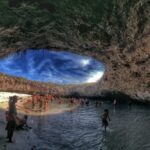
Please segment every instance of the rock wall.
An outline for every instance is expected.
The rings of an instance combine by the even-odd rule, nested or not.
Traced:
[[[120,1],[114,0],[96,0],[95,3],[89,0],[85,2],[84,0],[77,1],[69,1],[65,0],[59,1],[48,1],[44,0],[41,5],[39,1],[29,0],[25,1],[13,0],[2,0],[0,7],[0,14],[6,16],[0,22],[0,58],[10,53],[28,48],[53,48],[57,50],[63,49],[74,52],[79,54],[91,56],[103,62],[106,68],[106,69],[103,79],[97,83],[88,85],[68,86],[64,86],[61,93],[68,94],[76,92],[81,95],[98,96],[108,92],[112,93],[120,92],[128,95],[133,99],[145,101],[150,101],[150,0],[124,0]]]

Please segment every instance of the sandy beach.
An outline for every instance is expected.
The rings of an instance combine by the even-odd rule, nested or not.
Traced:
[[[17,111],[19,115],[24,115],[24,114],[32,116],[50,115],[57,114],[61,113],[65,111],[69,111],[74,109],[78,106],[76,105],[69,105],[67,102],[67,100],[60,104],[59,104],[58,100],[54,100],[53,102],[49,102],[48,107],[47,105],[45,109],[44,106],[44,104],[41,105],[43,105],[41,109],[39,106],[39,103],[36,103],[34,108],[32,108],[32,100],[31,95],[25,94],[14,93],[4,92],[0,92],[1,101],[0,102],[0,109],[4,110],[4,111],[8,110],[8,102],[9,96],[14,96],[14,95],[18,96],[18,100],[16,104]]]
[[[0,102],[0,150],[31,150],[38,149],[36,148],[39,142],[39,140],[34,133],[34,128],[27,131],[25,130],[15,131],[13,138],[13,143],[7,143],[5,127],[6,126],[5,113],[7,109],[8,111],[8,100],[9,96],[11,96],[15,95],[19,97],[19,100],[18,100],[16,105],[18,116],[21,117],[25,114],[26,114],[29,116],[28,120],[28,124],[33,127],[37,124],[35,120],[36,120],[35,117],[47,115],[52,115],[62,113],[66,111],[71,111],[77,107],[77,105],[71,105],[67,103],[58,104],[58,101],[52,102],[51,102],[46,110],[43,108],[39,109],[39,105],[37,104],[36,104],[34,109],[32,109],[31,104],[32,106],[31,96],[26,94],[22,94],[5,92],[0,92],[1,101]]]
[[[31,150],[34,145],[36,145],[38,141],[31,139],[36,139],[34,134],[32,130],[26,131],[16,131],[14,134],[13,139],[13,143],[7,143],[6,134],[5,125],[6,127],[5,112],[8,108],[8,104],[9,96],[13,96],[15,95],[19,97],[19,101],[23,100],[24,100],[30,97],[30,95],[24,94],[15,93],[7,92],[0,92],[0,150]],[[19,104],[21,102],[17,103]]]
[[[5,112],[4,111],[0,111],[1,116],[0,123],[0,150],[32,150],[34,146],[36,146],[38,142],[38,139],[34,133],[32,129],[27,131],[22,131],[24,130],[19,131],[15,131],[14,134],[13,139],[13,143],[8,143],[6,137],[6,129],[5,131],[6,122],[4,116],[5,116]]]
[[[0,92],[0,103],[3,102],[7,102],[8,101],[10,96],[15,96],[15,95],[19,97],[20,99],[30,97],[30,96],[31,95],[27,94],[13,93],[15,92],[11,93],[13,92]]]

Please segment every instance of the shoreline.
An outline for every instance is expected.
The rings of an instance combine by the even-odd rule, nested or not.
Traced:
[[[1,96],[0,105],[0,109],[7,111],[8,109],[8,104],[9,96],[14,96],[14,95],[18,96],[18,100],[16,104],[16,106],[18,114],[24,114],[32,116],[36,116],[51,115],[58,114],[66,111],[70,111],[78,107],[78,104],[74,105],[69,105],[69,101],[66,100],[66,99],[59,103],[59,99],[54,100],[53,102],[49,100],[46,106],[44,102],[42,102],[42,108],[38,107],[40,106],[39,102],[37,102],[35,107],[33,110],[32,105],[32,99],[31,95],[15,93],[7,92],[0,92],[0,98]]]
[[[0,149],[3,150],[20,150],[20,145],[22,150],[29,150],[34,149],[32,148],[36,145],[38,145],[39,140],[35,134],[33,130],[33,129],[27,131],[25,130],[21,130],[19,131],[15,130],[13,137],[13,143],[9,143],[8,144],[7,139],[6,137],[7,133],[5,129],[6,123],[5,119],[4,115],[5,117],[5,112],[2,110],[0,110],[1,117],[0,126]]]
[[[26,130],[18,130],[20,131],[15,130],[13,138],[13,143],[7,143],[6,133],[7,135],[7,133],[5,129],[7,122],[5,119],[5,113],[7,109],[8,111],[8,97],[14,95],[15,95],[19,96],[19,100],[17,101],[16,106],[18,114],[17,116],[21,117],[25,114],[27,114],[29,116],[28,121],[29,126],[33,127],[36,126],[37,122],[33,120],[36,120],[35,117],[41,117],[45,115],[55,115],[60,114],[64,112],[71,111],[77,108],[78,106],[79,105],[71,106],[67,105],[69,104],[63,104],[59,105],[57,99],[55,103],[50,103],[51,106],[54,106],[54,108],[49,111],[45,112],[42,110],[41,112],[41,110],[37,112],[33,110],[30,110],[30,108],[24,109],[29,105],[31,105],[32,104],[27,102],[31,102],[31,96],[29,95],[22,95],[15,93],[11,93],[5,92],[7,93],[1,93],[0,91],[0,96],[4,98],[5,96],[5,99],[4,100],[0,102],[0,143],[0,150],[20,150],[20,149],[20,145],[22,147],[21,149],[24,150],[32,150],[36,148],[40,142],[40,140],[35,133],[34,128]],[[29,109],[29,110],[27,113],[26,110]]]
[[[53,103],[50,103],[50,106],[58,106],[55,108],[50,110],[54,113],[43,113],[42,111],[36,112],[37,115],[33,114],[35,113],[27,112],[27,113],[29,116],[29,121],[28,119],[29,126],[33,127],[32,129],[26,130],[19,130],[18,132],[16,129],[13,138],[13,143],[7,143],[5,127],[6,126],[5,113],[6,108],[7,110],[8,105],[8,101],[7,101],[0,103],[0,133],[1,131],[0,138],[0,150],[20,150],[20,146],[22,150],[33,150],[38,148],[40,142],[41,144],[41,139],[36,135],[35,128],[34,128],[37,124],[37,117],[44,117],[44,115],[55,115],[59,114],[76,109],[78,106],[79,105],[75,105],[75,107],[71,107],[67,102],[69,102],[69,101],[68,97],[67,99],[64,99],[67,104],[68,105],[61,103],[62,104],[57,103],[59,102],[57,98]],[[29,97],[24,98],[23,96],[20,100],[18,100],[17,104],[16,104],[19,117],[24,115],[23,111],[20,111],[18,106],[23,107],[24,107],[23,109],[29,105],[31,105],[31,103],[28,104],[28,100],[30,103],[29,99],[31,99],[31,96]],[[27,102],[27,106],[26,104]],[[69,107],[66,107],[67,106]]]
[[[24,94],[15,92],[0,92],[0,103],[3,102],[8,102],[9,101],[9,97],[14,96],[20,97],[19,98],[19,99],[22,98],[20,99],[25,98],[32,96],[28,94]]]

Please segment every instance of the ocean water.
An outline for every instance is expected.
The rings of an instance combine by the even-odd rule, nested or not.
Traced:
[[[126,104],[118,104],[115,108],[112,106],[112,102],[105,102],[102,106],[96,107],[94,102],[90,102],[90,106],[78,106],[75,110],[61,113],[60,114],[52,115],[39,116],[35,117],[30,117],[29,122],[33,127],[32,132],[36,135],[36,139],[39,142],[35,145],[35,150],[150,150],[150,134],[149,130],[150,120],[150,106],[137,105],[133,104],[131,107]],[[106,132],[104,130],[101,125],[101,119],[100,117],[104,109],[109,109],[110,117],[111,121],[109,122],[109,126]]]

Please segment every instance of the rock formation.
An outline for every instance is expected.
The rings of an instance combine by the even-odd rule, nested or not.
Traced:
[[[63,49],[74,52],[79,54],[91,56],[103,62],[106,68],[106,70],[102,80],[97,83],[93,84],[63,87],[63,94],[68,94],[76,92],[80,95],[97,96],[101,96],[110,93],[122,93],[136,100],[143,101],[150,101],[150,0],[124,0],[120,1],[114,0],[96,0],[95,2],[88,0],[86,2],[83,0],[72,0],[71,2],[68,0],[57,1],[47,0],[40,1],[28,0],[2,0],[0,7],[0,15],[4,16],[0,23],[0,57],[3,57],[8,54],[19,50],[23,50],[27,48],[53,48],[57,50]],[[0,78],[1,80],[3,75],[1,75]],[[3,88],[3,90],[9,90],[4,88]]]

